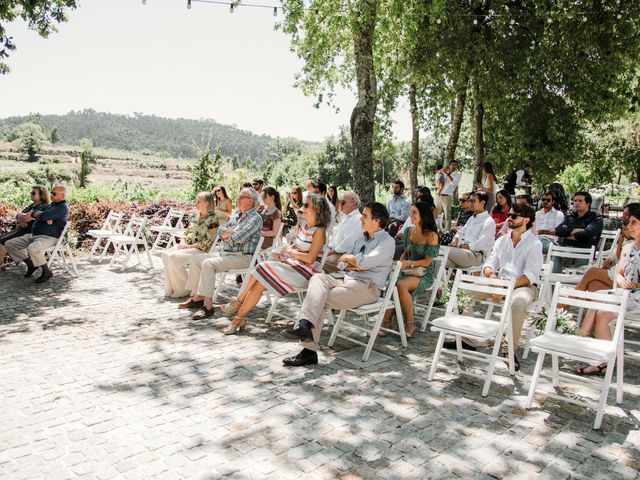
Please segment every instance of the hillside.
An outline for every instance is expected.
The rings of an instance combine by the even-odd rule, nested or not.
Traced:
[[[234,126],[224,125],[211,120],[172,119],[137,113],[131,116],[98,112],[90,109],[79,111],[72,111],[64,115],[33,115],[0,119],[0,125],[11,128],[28,121],[39,123],[43,126],[45,135],[49,136],[53,128],[58,128],[59,143],[77,146],[82,138],[92,139],[94,146],[98,147],[141,152],[145,151],[156,154],[182,158],[195,158],[198,147],[204,145],[211,131],[212,149],[219,143],[222,147],[223,156],[234,159],[239,163],[253,162],[260,164],[267,156],[268,147],[275,138],[265,135],[257,135]]]

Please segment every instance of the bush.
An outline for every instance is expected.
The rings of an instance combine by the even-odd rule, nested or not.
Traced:
[[[557,177],[557,182],[563,185],[565,192],[573,194],[579,191],[588,191],[590,187],[594,186],[590,177],[588,168],[584,164],[578,163],[569,166]]]

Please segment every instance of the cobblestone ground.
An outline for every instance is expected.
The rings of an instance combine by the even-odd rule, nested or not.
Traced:
[[[42,288],[23,278],[17,269],[0,272],[0,367],[2,382],[0,401],[0,479],[212,479],[309,478],[313,479],[538,478],[637,478],[640,467],[640,355],[632,350],[627,354],[625,400],[622,408],[615,406],[612,395],[601,431],[592,430],[593,412],[539,395],[534,409],[526,411],[523,407],[535,355],[524,361],[522,371],[511,379],[502,365],[487,399],[480,396],[481,380],[460,372],[449,359],[450,370],[441,370],[433,382],[425,380],[436,340],[432,331],[417,335],[404,350],[396,337],[384,337],[376,346],[380,354],[362,368],[348,358],[363,351],[343,342],[323,350],[318,367],[287,369],[280,358],[297,351],[299,346],[280,335],[287,321],[264,325],[265,307],[258,308],[247,331],[227,338],[220,332],[226,321],[192,322],[188,312],[176,309],[177,301],[162,299],[162,271],[135,267],[123,272],[82,261],[80,278],[66,278],[61,271]]]

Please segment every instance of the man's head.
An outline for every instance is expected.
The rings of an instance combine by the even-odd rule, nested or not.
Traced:
[[[350,214],[350,213],[359,208],[361,202],[360,197],[356,193],[352,192],[345,192],[340,203],[341,205],[341,211],[346,215]]]
[[[317,193],[317,185],[315,181],[311,179],[308,179],[306,183],[306,191],[309,193]]]
[[[60,184],[57,185],[52,188],[51,193],[51,200],[53,203],[57,203],[62,201],[66,199],[67,190],[65,186]]]
[[[575,193],[574,198],[573,205],[575,209],[579,216],[582,216],[589,212],[591,205],[592,201],[592,197],[590,193],[585,191],[582,191]]]
[[[521,194],[516,196],[516,203],[519,204],[524,204],[532,206],[533,205],[533,201],[531,196],[527,194]]]
[[[521,233],[531,228],[533,225],[535,218],[535,210],[529,204],[519,204],[517,203],[512,205],[509,214],[507,222],[508,227],[514,231]]]
[[[365,205],[361,221],[363,230],[371,235],[380,230],[386,228],[389,220],[389,215],[385,206],[378,202],[370,202]]]
[[[457,160],[453,160],[450,162],[449,169],[450,171],[454,171],[458,170],[459,167],[458,162]]]
[[[238,197],[237,204],[239,211],[245,212],[255,207],[259,202],[259,198],[257,193],[254,189],[250,188],[242,188]]]
[[[460,204],[461,208],[465,211],[471,211],[472,207],[470,202],[471,192],[464,192],[460,197]]]
[[[437,164],[436,167],[436,171],[439,171],[443,169],[444,165],[442,164]]]
[[[322,196],[326,196],[327,192],[327,187],[326,183],[320,181],[316,181],[318,182],[315,182],[316,186],[316,190],[315,193],[317,193],[321,195]]]
[[[545,212],[549,211],[555,206],[555,202],[554,197],[552,192],[548,191],[546,191],[543,195],[541,201],[542,199],[542,207]]]
[[[259,178],[255,178],[252,182],[251,186],[252,186],[255,191],[259,193],[262,191],[264,184],[264,180]]]
[[[400,180],[396,180],[392,185],[393,195],[395,196],[399,196],[403,194],[405,186],[403,182]]]
[[[472,193],[470,198],[471,210],[475,213],[480,213],[486,209],[486,204],[488,200],[488,193],[481,191],[477,191]]]

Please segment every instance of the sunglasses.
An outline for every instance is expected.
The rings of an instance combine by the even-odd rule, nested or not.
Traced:
[[[32,197],[34,194],[35,196],[37,192],[36,191],[32,191],[31,193]]]
[[[523,216],[517,213],[512,213],[511,211],[508,215],[509,218],[513,220],[518,219],[516,218]]]
[[[465,203],[469,201],[469,199],[461,198],[460,201],[460,203]]]
[[[59,193],[52,191],[51,191],[50,194],[51,196],[55,196]]]
[[[310,205],[307,201],[307,203],[303,203],[302,206],[302,208],[309,208],[309,204]]]
[[[241,199],[251,199],[252,197],[244,195],[242,195],[237,198]]]
[[[553,202],[553,199],[549,198],[543,198],[542,201],[544,203],[548,203]]]

